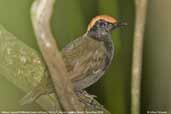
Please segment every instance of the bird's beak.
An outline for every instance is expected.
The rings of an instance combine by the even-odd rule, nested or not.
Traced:
[[[126,22],[115,22],[113,25],[113,29],[120,28],[128,25],[128,23]]]

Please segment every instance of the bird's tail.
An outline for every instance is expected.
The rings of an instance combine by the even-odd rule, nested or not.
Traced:
[[[21,105],[29,104],[35,101],[36,99],[37,101],[37,97],[38,98],[44,93],[42,91],[38,90],[33,90],[31,91],[24,96],[19,102],[20,106]]]

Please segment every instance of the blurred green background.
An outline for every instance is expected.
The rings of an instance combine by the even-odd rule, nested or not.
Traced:
[[[91,18],[97,15],[102,14],[107,14],[117,18],[119,20],[127,21],[129,24],[129,26],[123,29],[117,30],[113,33],[113,39],[115,43],[115,56],[112,65],[109,69],[104,77],[98,82],[92,86],[87,89],[90,93],[98,96],[98,101],[103,104],[109,110],[114,114],[130,114],[130,90],[132,51],[133,36],[135,11],[134,4],[134,0],[72,0],[57,0],[54,13],[52,21],[52,28],[57,41],[61,48],[74,39],[83,34],[86,30],[87,25]],[[142,79],[142,95],[141,99],[142,105],[141,104],[142,114],[146,114],[146,111],[149,110],[156,111],[154,110],[166,111],[171,108],[169,96],[171,96],[171,78],[170,80],[171,72],[171,59],[170,61],[171,53],[171,39],[168,39],[171,35],[169,32],[169,20],[171,20],[171,16],[169,13],[169,0],[150,0],[148,5],[147,16],[147,22],[145,32],[144,53]],[[33,0],[0,0],[0,24],[4,26],[6,29],[12,33],[18,38],[34,49],[39,50],[36,41],[32,28],[31,24],[30,15],[30,7]],[[0,111],[4,110],[8,111],[23,110],[40,110],[39,106],[33,103],[32,105],[20,106],[18,105],[18,101],[25,94],[12,84],[0,76]]]

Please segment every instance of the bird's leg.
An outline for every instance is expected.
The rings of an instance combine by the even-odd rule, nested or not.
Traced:
[[[95,95],[91,95],[89,94],[84,90],[78,90],[80,91],[76,91],[76,93],[81,103],[82,102],[85,106],[85,107],[89,109],[94,109],[92,110],[97,109],[101,109],[99,110],[103,109],[103,106],[98,103],[94,98],[97,97]]]

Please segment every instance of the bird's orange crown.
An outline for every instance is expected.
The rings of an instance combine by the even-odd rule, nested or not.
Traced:
[[[88,26],[87,32],[88,31],[94,26],[94,24],[99,20],[104,20],[108,22],[113,23],[117,22],[118,21],[114,18],[110,16],[106,15],[100,15],[95,17],[90,21],[90,22]]]

